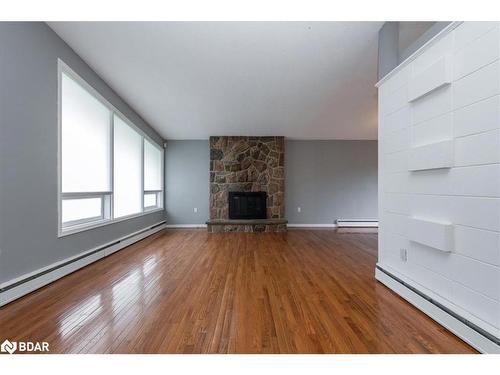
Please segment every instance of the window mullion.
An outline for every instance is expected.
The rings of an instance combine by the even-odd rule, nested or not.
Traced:
[[[165,168],[165,164],[164,166],[165,158],[165,142],[162,146],[161,151],[161,191],[158,195],[160,200],[158,206],[162,208],[164,208],[165,187],[165,174],[164,176]]]
[[[145,146],[144,148],[145,141],[144,137],[142,137],[142,141],[141,146],[142,144],[141,161],[141,193],[142,191],[141,198],[141,212],[145,212],[144,202],[144,198],[145,192],[144,190],[145,184],[144,180],[145,178],[144,173],[145,175],[145,165],[144,167],[145,159],[144,154],[145,150]]]

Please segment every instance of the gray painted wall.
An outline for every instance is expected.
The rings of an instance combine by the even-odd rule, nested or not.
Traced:
[[[165,155],[165,187],[167,220],[167,224],[203,224],[208,220],[209,214],[209,146],[208,140],[169,140],[167,144]],[[194,207],[198,208],[198,213],[194,212]]]
[[[436,22],[426,31],[405,49],[401,51],[399,49],[399,22],[390,21],[392,22],[386,22],[379,31],[378,42],[378,79],[381,79],[398,65],[412,54],[449,24],[449,21],[444,21]]]
[[[379,31],[378,36],[378,78],[380,79],[387,74],[398,65],[399,61],[398,49],[399,31],[399,22],[386,22]]]
[[[361,219],[377,219],[377,141],[307,141],[287,140],[285,146],[285,203],[286,217],[290,223],[301,224],[322,224],[333,223],[336,218]],[[165,175],[167,220],[169,224],[203,224],[208,216],[208,197],[209,179],[208,168],[209,152],[208,141],[175,140],[167,142]],[[193,212],[193,207],[198,207],[198,215]],[[301,213],[297,212],[297,206],[301,206]]]
[[[298,141],[290,140],[286,142],[285,157],[285,203],[286,217],[290,223],[303,224],[322,224],[333,223],[337,218],[352,219],[377,219],[377,141],[351,141],[341,140],[319,141]],[[301,213],[296,211],[300,205]]]
[[[440,21],[436,22],[428,29],[417,39],[410,45],[405,49],[399,51],[399,64],[411,55],[428,41],[432,38],[447,26],[451,23],[447,21]]]
[[[57,57],[64,61],[125,115],[155,140],[162,142],[161,137],[151,128],[94,73],[46,24],[39,22],[0,23],[0,111],[0,283],[11,279],[108,242],[163,220],[164,213],[160,212],[82,232],[61,238],[57,238],[57,127]]]

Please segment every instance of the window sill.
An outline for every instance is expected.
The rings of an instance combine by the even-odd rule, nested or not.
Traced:
[[[106,219],[93,222],[71,227],[65,228],[59,228],[58,238],[64,237],[70,235],[97,228],[108,225],[117,223],[131,219],[140,217],[154,213],[164,211],[164,208],[156,208],[154,209],[148,209],[143,212],[122,217],[114,219]]]

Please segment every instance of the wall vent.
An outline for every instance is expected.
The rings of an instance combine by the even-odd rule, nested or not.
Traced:
[[[378,228],[378,220],[362,219],[364,220],[358,219],[337,219],[336,221],[337,227],[341,228],[358,227],[373,227]]]

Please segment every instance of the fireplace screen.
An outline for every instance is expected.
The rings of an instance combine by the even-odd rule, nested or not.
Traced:
[[[229,199],[229,219],[266,219],[266,213],[267,211],[266,206],[267,196],[266,192],[229,192],[228,201]]]

